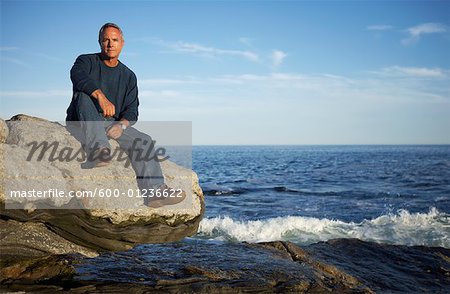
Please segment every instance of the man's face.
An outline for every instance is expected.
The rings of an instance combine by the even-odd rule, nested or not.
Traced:
[[[124,44],[124,41],[118,29],[112,27],[108,27],[103,31],[103,35],[101,39],[100,38],[100,43],[102,54],[110,58],[118,58],[120,54]]]

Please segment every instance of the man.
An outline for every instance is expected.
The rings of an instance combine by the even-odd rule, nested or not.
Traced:
[[[153,141],[151,137],[131,127],[138,120],[138,108],[139,104],[137,82],[136,76],[129,68],[119,61],[119,56],[124,45],[123,31],[116,24],[106,23],[99,31],[99,44],[101,49],[101,53],[80,55],[76,60],[70,72],[71,79],[73,84],[73,95],[71,103],[67,110],[66,120],[69,131],[81,142],[88,155],[84,168],[98,167],[108,165],[111,159],[111,148],[108,138],[115,139],[126,152],[136,173],[138,185],[142,192],[148,196],[155,195],[152,198],[148,197],[144,198],[144,203],[151,207],[157,207],[179,203],[185,198],[185,193],[179,189],[175,190],[166,186],[159,162],[155,160],[142,160],[142,154],[151,154],[145,158],[154,158]],[[161,197],[161,195],[168,196],[172,197]]]

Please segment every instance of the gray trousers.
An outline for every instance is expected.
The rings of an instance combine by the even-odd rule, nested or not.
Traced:
[[[117,121],[113,118],[106,119],[102,116],[97,101],[86,94],[81,92],[75,92],[69,110],[68,108],[66,121],[68,130],[82,145],[88,156],[95,150],[104,147],[111,148],[106,132],[107,128]],[[132,166],[136,174],[137,182],[140,189],[147,189],[156,188],[164,183],[164,179],[159,161],[156,160],[154,142],[150,136],[132,127],[128,127],[118,139],[116,139],[121,149],[125,151]],[[112,150],[113,156],[116,151]],[[86,165],[89,166],[89,161]]]

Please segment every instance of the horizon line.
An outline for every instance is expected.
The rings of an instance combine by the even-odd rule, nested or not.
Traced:
[[[325,144],[192,144],[193,147],[198,146],[212,146],[210,147],[219,146],[231,146],[229,147],[236,146],[256,146],[254,147],[261,146],[450,146],[450,143],[367,143],[352,143],[338,144],[327,143]]]

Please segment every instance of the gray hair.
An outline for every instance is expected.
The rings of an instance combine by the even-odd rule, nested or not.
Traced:
[[[103,35],[104,30],[109,27],[115,28],[119,31],[122,38],[123,40],[123,33],[121,29],[117,24],[113,23],[105,23],[101,28],[100,27],[98,40],[100,43]]]

